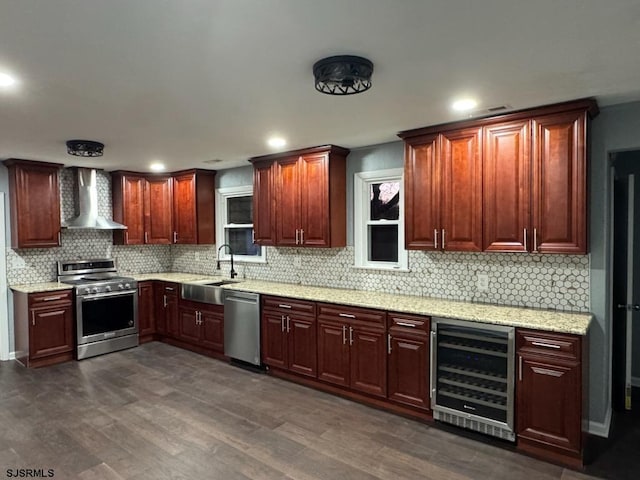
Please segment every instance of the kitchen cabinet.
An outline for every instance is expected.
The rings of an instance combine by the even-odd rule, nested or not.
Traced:
[[[557,459],[564,457],[575,458],[581,464],[582,450],[582,420],[587,408],[583,408],[582,374],[584,366],[582,337],[573,335],[518,329],[516,333],[517,365],[516,400],[516,431],[518,438],[518,448],[534,454]]]
[[[11,248],[35,248],[56,247],[60,245],[60,232],[61,224],[59,178],[59,171],[62,165],[50,163],[13,159],[9,159],[2,162],[8,168],[9,184],[9,194],[11,225]]]
[[[195,169],[173,174],[173,223],[174,227],[173,238],[173,243],[182,244],[215,244],[214,196],[215,192],[215,171]]]
[[[215,172],[206,170],[191,170],[166,175],[148,174],[120,171],[112,172],[113,185],[112,190],[114,220],[128,226],[127,230],[114,230],[113,235],[114,244],[138,245],[147,244],[210,244],[215,242],[214,233],[214,185]]]
[[[156,332],[154,305],[154,286],[152,281],[143,281],[138,283],[138,315],[139,341],[141,344],[153,340]]]
[[[282,369],[302,375],[315,378],[317,374],[317,346],[316,323],[316,303],[280,297],[262,296],[262,336],[261,340],[262,362],[271,367]]]
[[[156,330],[158,334],[164,335],[175,338],[179,336],[180,332],[178,314],[178,283],[170,282],[157,281],[154,285]]]
[[[388,399],[394,402],[426,410],[430,410],[429,379],[429,343],[430,317],[393,313],[388,313],[388,319],[389,323],[387,343],[388,353]]]
[[[22,364],[28,367],[37,367],[59,363],[73,359],[75,347],[74,334],[73,295],[72,290],[58,290],[30,294],[13,291],[14,311],[14,324],[16,359]]]
[[[224,349],[224,320],[223,307],[215,305],[201,304],[198,302],[186,302],[178,306],[179,339],[189,343],[222,353]]]
[[[527,119],[486,126],[484,130],[483,157],[483,179],[484,195],[483,199],[484,251],[507,252],[525,252],[530,250],[528,240],[531,229],[531,178],[532,172],[530,140],[531,121]]]
[[[587,129],[587,111],[581,110],[534,117],[532,121],[533,139],[533,243],[533,251],[541,253],[557,253],[574,254],[587,253],[586,201],[587,175],[586,167]]]
[[[386,397],[387,389],[387,341],[385,324],[386,320],[385,312],[360,308],[326,304],[318,304],[318,379],[330,383],[348,387],[356,391],[379,397]]]
[[[254,162],[253,191],[253,214],[254,242],[262,246],[270,246],[274,245],[276,236],[275,231],[275,192],[273,184],[274,178],[275,163],[269,161],[264,162]]]
[[[406,141],[405,154],[405,169],[406,249],[414,249],[464,251],[482,251],[482,165],[480,161],[480,151],[482,143],[481,128],[467,128],[434,135],[419,136]]]
[[[346,245],[346,157],[349,151],[340,147],[332,146],[325,146],[250,159],[254,165],[254,193],[259,196],[253,200],[264,204],[254,211],[254,225],[258,226],[256,242],[263,245],[317,247],[341,247]]]
[[[398,135],[405,140],[405,241],[407,249],[587,254],[586,197],[587,130],[589,118],[598,114],[594,100],[587,99],[520,111],[492,117],[406,131]]]

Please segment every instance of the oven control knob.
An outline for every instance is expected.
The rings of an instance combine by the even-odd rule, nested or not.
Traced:
[[[126,283],[125,286],[126,289],[130,289],[131,287],[129,283]]]
[[[123,284],[119,284],[118,287],[118,289],[123,290],[124,288]]]
[[[107,286],[109,285],[105,286],[105,288],[104,288],[106,292],[110,292],[112,290],[111,286]]]
[[[89,294],[91,293],[91,289],[87,287],[87,288],[84,289],[85,294]]]
[[[91,289],[92,293],[98,293],[99,291],[100,290],[96,287],[94,287]]]

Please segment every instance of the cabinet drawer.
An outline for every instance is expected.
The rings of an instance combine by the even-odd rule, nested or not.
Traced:
[[[36,306],[49,304],[54,303],[70,303],[72,299],[72,290],[62,290],[58,291],[52,291],[29,294],[29,306]]]
[[[430,317],[424,316],[410,315],[399,313],[395,313],[389,312],[388,317],[389,322],[388,324],[390,329],[400,329],[408,331],[423,332],[429,332],[430,328]]]
[[[366,309],[357,307],[328,304],[318,304],[318,316],[327,319],[342,321],[356,321],[374,324],[385,325],[386,317],[386,312],[382,311]]]
[[[316,310],[316,304],[313,302],[283,297],[278,297],[264,296],[262,299],[262,304],[263,308],[281,310],[293,313],[315,316]]]
[[[575,335],[517,329],[517,333],[516,342],[518,353],[527,353],[539,355],[568,358],[577,360],[581,360],[580,343],[580,337]]]
[[[163,284],[162,291],[167,295],[175,295],[177,296],[179,288],[177,283],[169,282],[164,282]]]

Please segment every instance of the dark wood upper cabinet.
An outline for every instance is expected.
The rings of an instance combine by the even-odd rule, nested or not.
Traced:
[[[441,228],[440,215],[440,174],[439,151],[439,136],[435,134],[412,139],[405,143],[405,176],[404,180],[405,192],[405,247],[409,249],[432,250],[438,249],[436,238]]]
[[[272,171],[275,167],[276,163],[267,161],[262,163],[258,162],[254,163],[253,198],[253,211],[254,243],[264,246],[270,246],[275,244],[276,235],[275,230],[275,192],[273,184],[274,180],[274,175]]]
[[[261,202],[264,206],[260,205],[254,208],[254,228],[257,228],[255,241],[263,245],[322,247],[340,247],[346,245],[346,157],[350,151],[331,145],[254,158],[250,160],[254,165],[254,202]]]
[[[59,170],[63,165],[14,159],[9,159],[2,162],[8,168],[9,182],[11,229],[11,248],[33,248],[56,247],[60,245],[60,232],[61,224],[59,178]]]
[[[483,250],[499,252],[521,252],[529,250],[528,239],[531,232],[530,219],[531,189],[530,120],[523,120],[486,126],[484,130],[483,155],[483,223],[484,227]]]
[[[459,251],[482,251],[482,166],[480,154],[482,141],[482,128],[470,128],[443,133],[441,138],[442,186],[442,230],[441,243],[444,250]]]
[[[113,237],[114,244],[133,245],[140,245],[145,243],[145,227],[144,223],[145,205],[145,175],[128,172],[117,171],[112,173],[112,193],[113,215],[113,220],[129,227],[125,230],[113,230]]]
[[[587,208],[586,193],[587,137],[588,121],[599,112],[594,100],[586,99],[489,117],[406,131],[398,135],[405,140],[405,228],[406,248],[433,250],[556,253],[574,254],[587,253]]]
[[[561,253],[574,254],[587,252],[586,203],[586,147],[587,113],[582,110],[536,117],[532,119],[533,131],[533,225],[534,231],[533,250],[542,253]]]
[[[127,230],[114,230],[113,235],[114,243],[131,245],[142,244],[170,244],[174,243],[189,244],[209,244],[215,242],[214,205],[215,171],[201,170],[191,170],[172,174],[162,175],[120,171],[112,172],[113,184],[112,188],[114,220],[128,226]]]
[[[174,230],[174,243],[185,244],[215,244],[215,216],[214,212],[215,178],[215,171],[199,170],[191,170],[183,172],[175,173],[173,177],[173,208]]]
[[[146,176],[145,183],[144,218],[145,232],[145,243],[150,244],[171,244],[172,240],[173,210],[173,182],[171,176]]]

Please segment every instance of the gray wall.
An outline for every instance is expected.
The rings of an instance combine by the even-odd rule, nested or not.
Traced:
[[[605,424],[610,406],[611,324],[610,315],[611,293],[611,196],[611,182],[610,153],[618,151],[640,149],[640,102],[636,102],[603,108],[592,124],[590,175],[590,207],[591,311],[596,315],[590,334],[590,418],[592,422]]]

